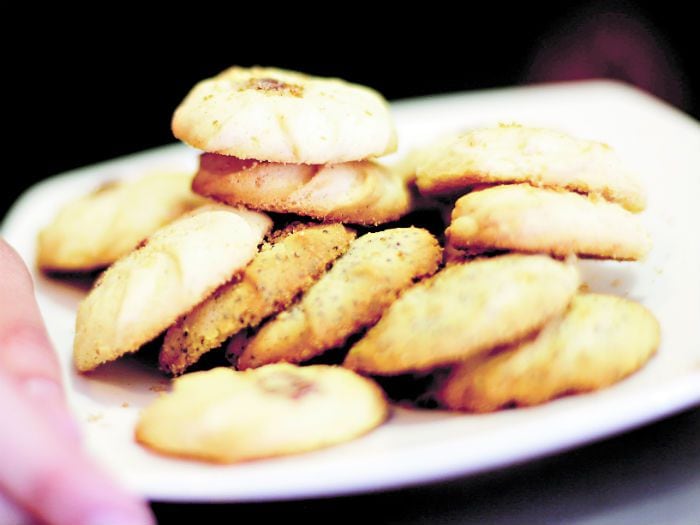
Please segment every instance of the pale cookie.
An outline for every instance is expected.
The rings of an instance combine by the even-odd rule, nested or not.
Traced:
[[[212,154],[203,154],[200,161],[200,168],[193,182],[194,192],[234,205],[244,205],[249,208],[282,213],[293,213],[325,220],[373,225],[395,220],[410,211],[410,194],[404,181],[395,173],[375,162],[365,161],[323,166],[294,164],[282,164],[243,160]]]
[[[264,214],[218,205],[211,205],[200,208],[157,231],[139,248],[118,261],[103,273],[78,309],[74,347],[74,361],[78,371],[89,371],[102,364],[134,351],[173,324],[179,316],[190,310],[218,287],[244,268],[254,256],[261,241],[272,225],[271,220]]]
[[[658,348],[660,336],[659,325],[653,315],[641,305],[619,297],[604,295],[586,294],[576,296],[565,314],[551,321],[534,337],[501,350],[491,355],[477,357],[455,367],[447,378],[436,389],[439,402],[450,409],[486,412],[509,406],[525,406],[539,404],[566,394],[590,391],[611,385],[641,368]]]
[[[623,260],[639,260],[647,254],[651,246],[650,238],[637,216],[620,206],[602,199],[570,192],[538,188],[525,184],[497,186],[469,193],[458,200],[452,214],[452,222],[446,231],[449,245],[460,250],[479,251],[510,250],[526,252],[542,252],[563,257],[573,254]]]
[[[258,325],[263,319],[288,307],[297,295],[309,288],[348,247],[355,236],[354,232],[339,224],[305,225],[295,224],[277,234],[270,244],[265,245],[237,280],[224,285],[170,328],[166,334],[159,358],[161,369],[172,374],[180,374],[210,349],[218,347],[228,338],[244,328]]]
[[[517,340],[539,328],[550,319],[564,311],[579,286],[579,275],[576,268],[544,256],[506,255],[451,266],[405,293],[387,309],[382,318],[366,335],[351,348],[343,365],[359,372],[382,375],[390,375],[427,370],[460,361],[489,350],[496,346]]]
[[[295,72],[269,68],[247,68],[233,67],[214,77],[198,83],[173,114],[172,127],[175,136],[194,147],[209,152],[249,159],[286,163],[327,164],[359,160],[391,153],[396,149],[397,139],[389,108],[383,97],[374,90],[337,79],[314,77]]]
[[[191,192],[192,175],[181,173],[153,173],[131,181],[116,181],[105,184],[93,192],[70,203],[61,209],[53,221],[39,233],[38,241],[37,264],[42,270],[73,272],[90,271],[108,266],[134,249],[139,243],[158,229],[186,212],[206,203],[205,199]]]
[[[337,260],[333,268],[308,290],[298,303],[269,322],[249,341],[238,361],[240,369],[251,368],[278,361],[303,362],[328,350],[342,345],[351,335],[375,323],[400,293],[422,277],[430,275],[436,271],[441,255],[441,250],[435,238],[425,230],[416,228],[397,228],[367,234],[354,241],[347,253]]]
[[[239,372],[226,368],[188,374],[175,380],[173,392],[160,397],[144,410],[136,427],[136,440],[161,453],[222,463],[231,463],[305,452],[352,440],[379,426],[388,416],[388,406],[381,390],[371,381],[340,367],[320,366],[297,367],[289,364],[274,364],[254,370]]]
[[[597,194],[609,200],[619,203],[631,211],[641,211],[645,206],[645,196],[639,182],[621,163],[612,149],[605,144],[575,138],[553,130],[523,127],[518,125],[502,125],[497,127],[474,130],[444,141],[429,152],[417,166],[417,184],[421,192],[430,195],[464,192],[474,184],[526,182],[538,186],[561,188],[589,194]]]

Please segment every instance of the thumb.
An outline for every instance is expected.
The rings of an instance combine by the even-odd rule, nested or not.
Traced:
[[[57,358],[50,344],[34,297],[31,277],[18,255],[5,243],[0,240],[0,337],[0,410],[8,419],[0,435],[0,497],[51,525],[74,525],[153,524],[153,519],[144,503],[119,487],[95,466],[78,445],[77,432],[64,401]]]
[[[43,416],[43,412],[36,407],[4,372],[0,371],[0,406],[4,414],[11,415],[11,423],[0,435],[0,491],[20,507],[51,525],[80,525],[153,524],[152,518],[144,505],[115,484],[97,468],[74,442],[69,442],[63,435],[55,433],[50,422]]]

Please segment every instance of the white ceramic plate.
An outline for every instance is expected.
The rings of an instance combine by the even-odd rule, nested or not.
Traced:
[[[614,292],[642,302],[654,312],[662,325],[662,344],[657,356],[639,374],[601,392],[562,399],[539,407],[482,415],[460,415],[441,412],[396,410],[391,420],[375,432],[354,442],[312,453],[233,466],[218,466],[161,457],[137,446],[131,437],[139,410],[168,384],[162,376],[131,359],[115,363],[86,378],[75,374],[70,365],[75,308],[84,291],[34,272],[40,305],[63,364],[71,402],[92,454],[129,487],[155,500],[250,501],[337,495],[408,485],[475,473],[576,446],[652,421],[700,402],[700,233],[700,125],[687,116],[635,90],[607,81],[432,97],[399,102],[394,107],[403,151],[445,132],[483,124],[515,121],[558,128],[580,136],[605,141],[614,146],[627,164],[640,173],[649,193],[649,206],[643,216],[655,242],[652,254],[644,263],[582,262],[586,281],[593,290]],[[112,178],[134,176],[153,166],[195,167],[196,153],[181,146],[171,146],[82,169],[49,179],[25,193],[8,215],[2,232],[33,268],[37,232],[65,202]]]

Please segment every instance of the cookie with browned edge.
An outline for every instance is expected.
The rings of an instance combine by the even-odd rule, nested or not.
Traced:
[[[265,318],[287,308],[298,295],[307,289],[332,265],[333,261],[345,252],[356,234],[341,224],[302,224],[296,223],[280,232],[276,232],[272,240],[264,246],[236,280],[224,285],[168,329],[159,358],[161,368],[172,374],[180,374],[208,351],[221,345],[227,338],[245,328],[257,325]]]
[[[364,235],[355,240],[346,254],[337,260],[334,266],[304,294],[299,302],[270,321],[249,341],[238,360],[239,368],[251,368],[278,361],[303,362],[341,345],[352,335],[376,322],[388,306],[405,290],[418,280],[435,272],[441,257],[441,250],[435,238],[425,230],[417,228],[395,228]]]

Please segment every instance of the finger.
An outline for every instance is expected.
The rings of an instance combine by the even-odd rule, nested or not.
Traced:
[[[0,295],[3,299],[0,305],[0,368],[19,381],[35,378],[53,382],[60,386],[60,371],[56,355],[51,346],[35,299],[31,277],[22,260],[12,248],[0,239]]]
[[[12,425],[0,432],[0,491],[7,495],[9,499],[41,520],[53,525],[79,525],[154,524],[153,519],[145,505],[119,487],[94,466],[78,447],[72,445],[60,434],[56,434],[42,414],[17,388],[14,381],[0,370],[0,402],[4,414],[11,415]]]
[[[0,405],[4,413],[12,416],[13,427],[0,433],[0,490],[10,501],[50,524],[75,524],[154,523],[144,504],[118,487],[93,465],[76,445],[77,440],[69,438],[72,434],[69,416],[63,400],[58,362],[49,342],[33,293],[33,287],[30,275],[20,258],[7,244],[0,240],[0,296],[4,299],[0,308]],[[8,513],[14,508],[6,505]]]
[[[25,392],[43,412],[52,424],[53,428],[63,433],[73,441],[79,441],[79,433],[65,405],[59,367],[55,353],[48,339],[38,307],[34,297],[31,277],[24,264],[15,251],[0,239],[0,274],[4,277],[0,283],[0,297],[4,298],[0,306],[0,368],[17,383],[17,387]]]

